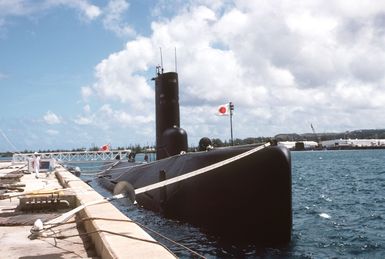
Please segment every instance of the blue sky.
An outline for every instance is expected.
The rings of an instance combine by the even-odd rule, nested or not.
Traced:
[[[383,2],[341,0],[326,4],[320,0],[234,1],[204,0],[190,1],[108,0],[0,0],[0,94],[2,104],[0,114],[0,151],[85,148],[111,143],[112,147],[140,144],[154,145],[154,88],[151,79],[159,62],[159,47],[163,50],[165,71],[174,71],[174,49],[177,48],[180,85],[181,125],[188,133],[190,146],[196,145],[201,137],[229,139],[229,118],[215,116],[216,107],[231,100],[235,104],[234,135],[240,138],[275,135],[280,133],[299,132],[311,132],[311,122],[318,132],[334,132],[366,128],[384,128],[385,79],[383,69],[385,62],[385,6]]]

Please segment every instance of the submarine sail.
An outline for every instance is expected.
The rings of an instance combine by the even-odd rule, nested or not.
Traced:
[[[174,72],[162,73],[161,74],[158,69],[157,77],[155,79],[155,96],[156,118],[156,154],[158,160],[178,154],[183,151],[187,151],[188,146],[187,139],[187,134],[184,130],[180,128],[179,95],[178,74]]]

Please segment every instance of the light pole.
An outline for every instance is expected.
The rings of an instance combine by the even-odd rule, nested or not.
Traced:
[[[232,119],[234,107],[234,105],[231,101],[229,104],[230,110],[230,121],[231,137],[231,146],[235,145],[234,144],[233,138],[233,134]]]

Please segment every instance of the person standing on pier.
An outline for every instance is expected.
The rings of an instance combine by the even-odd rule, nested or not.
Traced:
[[[40,157],[38,153],[36,151],[34,154],[33,166],[35,173],[35,178],[39,178],[40,161]]]

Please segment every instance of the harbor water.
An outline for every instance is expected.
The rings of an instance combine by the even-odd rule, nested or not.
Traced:
[[[350,151],[314,151],[292,152],[293,222],[292,242],[284,247],[268,247],[262,248],[254,245],[242,246],[224,243],[216,237],[208,235],[201,230],[187,223],[163,218],[159,215],[136,206],[126,206],[118,201],[114,204],[131,219],[191,249],[208,258],[385,258],[385,150],[354,150]],[[172,250],[178,257],[185,258],[194,257],[189,251],[155,234],[150,232],[152,236]],[[94,188],[105,196],[112,195],[98,185],[96,180],[89,182]],[[83,180],[95,179],[92,175],[82,175]]]

